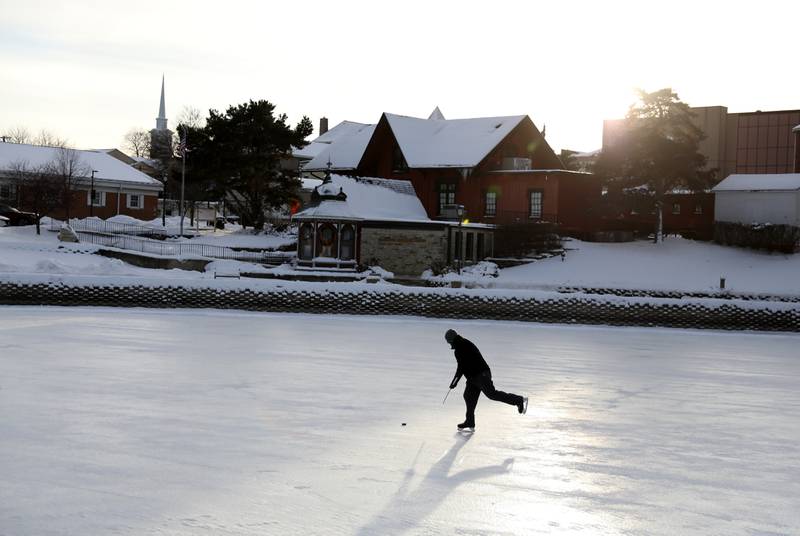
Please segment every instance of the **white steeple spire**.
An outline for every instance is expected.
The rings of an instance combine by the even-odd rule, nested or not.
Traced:
[[[162,131],[167,130],[167,119],[165,115],[165,95],[164,76],[162,73],[162,86],[161,91],[159,111],[159,115],[156,119],[156,130]]]

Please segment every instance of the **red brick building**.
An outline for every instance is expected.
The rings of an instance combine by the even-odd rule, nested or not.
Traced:
[[[64,191],[64,201],[48,215],[62,220],[69,213],[70,218],[84,218],[90,216],[106,218],[121,214],[142,220],[150,220],[157,217],[158,196],[162,189],[162,183],[102,151],[81,150],[10,143],[0,143],[0,201],[26,210],[25,180],[21,176],[43,170],[58,175],[70,170],[71,175],[69,192]]]
[[[438,112],[424,119],[384,113],[371,131],[369,137],[361,136],[342,137],[320,152],[303,169],[312,173],[329,168],[342,174],[410,180],[429,217],[433,219],[454,219],[452,205],[463,205],[469,221],[487,223],[504,223],[530,221],[558,222],[566,232],[579,233],[589,231],[592,225],[592,209],[601,194],[600,186],[591,174],[566,170],[541,133],[527,115],[446,120]]]

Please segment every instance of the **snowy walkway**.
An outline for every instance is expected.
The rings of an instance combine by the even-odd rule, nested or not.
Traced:
[[[87,308],[0,307],[0,535],[110,534],[236,535],[291,534],[456,534],[715,535],[800,533],[800,366],[797,335],[745,334],[658,329],[575,327],[482,321],[442,321],[418,318],[325,316]],[[462,419],[461,387],[441,406],[455,363],[441,334],[452,326],[477,343],[492,366],[497,388],[531,394],[530,414],[520,417],[512,408],[482,399],[478,408],[478,430],[471,439],[456,435],[453,426]]]

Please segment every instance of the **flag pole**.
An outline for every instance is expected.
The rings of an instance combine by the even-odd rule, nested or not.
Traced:
[[[183,140],[181,149],[182,159],[182,168],[181,185],[180,208],[180,235],[183,236],[184,230],[184,219],[185,215],[184,198],[185,170],[186,139],[187,132],[184,125]]]

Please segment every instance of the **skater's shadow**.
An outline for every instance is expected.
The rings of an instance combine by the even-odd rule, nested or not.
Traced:
[[[441,502],[460,485],[467,482],[510,471],[515,460],[510,457],[500,464],[464,470],[450,474],[450,471],[460,451],[471,439],[471,435],[457,434],[455,443],[429,470],[417,488],[409,492],[409,486],[415,474],[414,468],[424,445],[421,445],[411,467],[406,473],[398,490],[383,510],[356,533],[363,536],[381,534],[398,534],[410,530],[431,513],[436,510]]]

